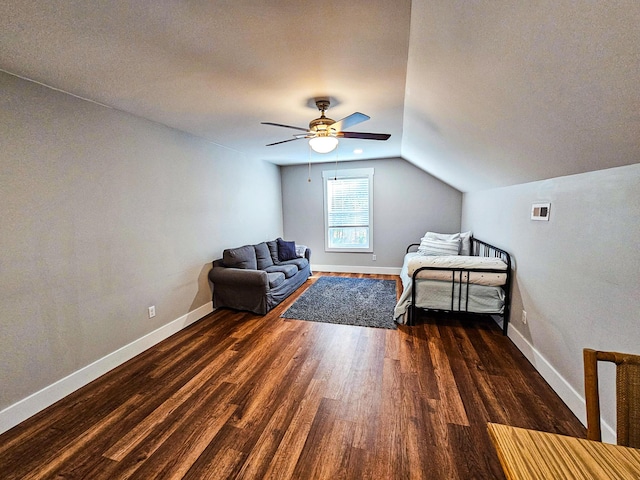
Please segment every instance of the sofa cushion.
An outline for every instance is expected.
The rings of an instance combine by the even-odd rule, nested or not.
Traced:
[[[259,243],[261,244],[254,245],[256,255],[257,263],[257,267],[259,270],[263,270],[268,267],[273,265],[274,263],[272,259],[271,254],[266,242]]]
[[[267,273],[269,285],[270,288],[275,288],[282,284],[285,280],[285,274],[281,272],[269,272],[271,273]]]
[[[288,265],[281,264],[275,265],[268,267],[264,270],[269,273],[274,272],[282,272],[286,278],[290,278],[297,274],[298,270],[297,266],[292,264]]]
[[[270,252],[273,264],[275,264],[279,262],[278,253],[278,249],[277,240],[273,240],[273,241],[266,242]]]
[[[299,271],[306,267],[309,263],[307,259],[305,258],[299,258],[299,257],[294,259],[285,261],[280,263],[279,265],[295,265]]]
[[[257,261],[254,246],[250,245],[246,245],[241,247],[223,250],[223,263],[226,267],[244,269],[257,269]]]
[[[291,241],[285,241],[280,238],[277,239],[278,253],[278,258],[280,262],[297,258],[296,250],[295,246],[295,242]]]

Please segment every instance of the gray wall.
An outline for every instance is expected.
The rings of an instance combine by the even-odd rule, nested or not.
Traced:
[[[279,168],[266,162],[250,162],[233,152],[175,130],[0,73],[0,203],[2,223],[0,234],[0,410],[210,301],[211,292],[207,279],[210,262],[221,255],[223,249],[283,235]],[[147,319],[147,306],[156,305],[157,317]]]
[[[407,244],[419,241],[427,230],[442,232],[458,232],[460,227],[462,194],[458,191],[400,158],[363,161],[340,162],[337,169],[362,168],[374,168],[374,252],[378,259],[373,262],[371,253],[340,253],[324,251],[324,230],[322,170],[336,170],[335,162],[311,165],[311,182],[308,182],[309,170],[307,165],[281,167],[284,226],[285,238],[309,246],[312,250],[312,265],[341,266],[341,270],[362,271],[384,268],[400,269]]]
[[[640,354],[640,254],[638,249],[640,232],[640,164],[474,193],[464,194],[462,229],[472,229],[474,234],[510,251],[513,255],[516,267],[511,336],[537,367],[550,378],[554,375],[551,366],[581,397],[583,393],[582,349],[586,347]],[[614,426],[612,371],[605,366],[603,370],[605,386],[603,404],[608,425]],[[551,201],[550,222],[530,221],[530,205],[537,201]],[[570,389],[558,384],[556,389],[564,393],[565,400],[582,419],[584,406],[571,397]],[[521,315],[523,308],[527,311],[528,324],[522,324]]]

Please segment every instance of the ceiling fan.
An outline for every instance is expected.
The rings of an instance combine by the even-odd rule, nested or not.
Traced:
[[[390,138],[390,134],[369,133],[344,131],[344,129],[370,119],[370,117],[359,112],[356,112],[340,120],[336,121],[325,116],[325,112],[329,107],[330,101],[326,99],[319,99],[315,101],[317,108],[321,111],[321,116],[311,121],[308,128],[298,127],[276,123],[268,122],[261,122],[262,124],[289,128],[305,132],[306,133],[294,135],[294,138],[265,145],[271,146],[289,142],[305,138],[309,139],[309,144],[312,149],[319,153],[329,153],[337,147],[338,143],[338,138],[352,138],[370,140],[386,140]]]

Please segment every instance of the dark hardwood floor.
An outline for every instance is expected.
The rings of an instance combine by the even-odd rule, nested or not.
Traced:
[[[460,479],[505,478],[485,428],[488,421],[583,437],[585,429],[492,320],[423,316],[417,326],[386,330],[281,319],[280,315],[317,276],[267,316],[223,310],[218,310],[0,436],[0,479],[154,479],[158,478],[187,479],[265,478],[282,479]],[[398,279],[387,275],[366,275],[372,278]]]

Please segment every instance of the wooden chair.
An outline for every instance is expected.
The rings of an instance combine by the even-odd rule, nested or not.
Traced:
[[[583,349],[585,384],[585,393],[587,416],[587,439],[601,441],[600,412],[597,361],[606,361],[616,363],[616,400],[617,422],[617,444],[640,449],[640,355],[636,355],[613,352],[598,351],[591,349]]]

